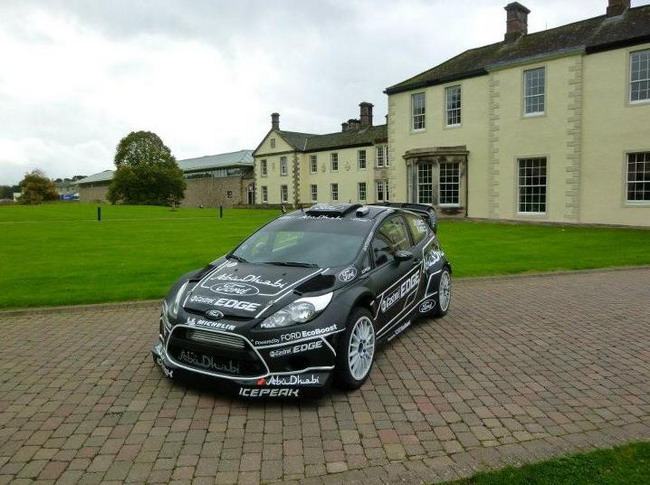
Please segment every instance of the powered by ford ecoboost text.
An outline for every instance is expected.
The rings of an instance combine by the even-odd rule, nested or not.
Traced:
[[[297,397],[322,394],[332,381],[346,389],[358,389],[369,375],[378,345],[391,340],[406,329],[418,316],[441,317],[447,313],[451,297],[451,266],[440,248],[436,234],[436,212],[431,206],[416,204],[388,204],[381,206],[352,204],[320,205],[281,216],[261,228],[232,251],[202,269],[183,276],[172,288],[163,302],[158,342],[153,349],[153,358],[167,377],[174,378],[182,374],[217,379],[232,386],[237,394],[246,398]]]

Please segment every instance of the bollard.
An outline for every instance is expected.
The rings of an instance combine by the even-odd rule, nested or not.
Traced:
[[[219,210],[219,217],[222,218],[223,218],[223,207],[224,206],[220,205]]]
[[[97,207],[97,220],[100,221],[101,221],[101,207]]]

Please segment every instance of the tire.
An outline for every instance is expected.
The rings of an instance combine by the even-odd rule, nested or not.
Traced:
[[[335,381],[338,387],[347,390],[354,390],[360,388],[367,379],[372,368],[376,349],[376,336],[371,314],[366,308],[355,308],[348,318],[346,328],[339,339],[335,372]]]
[[[436,294],[435,299],[436,304],[428,316],[435,318],[441,318],[447,314],[451,301],[451,294],[452,286],[451,275],[448,267],[444,266],[440,277],[437,296]]]

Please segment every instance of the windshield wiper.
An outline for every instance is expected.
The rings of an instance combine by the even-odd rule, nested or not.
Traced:
[[[239,262],[245,263],[249,262],[247,260],[231,253],[224,256],[228,259],[233,259]]]
[[[319,266],[317,264],[304,262],[288,261],[266,261],[261,264],[267,264],[281,266],[299,267],[316,268]]]

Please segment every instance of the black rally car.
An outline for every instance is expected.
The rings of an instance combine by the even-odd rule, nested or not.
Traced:
[[[382,206],[351,204],[319,205],[280,216],[257,231],[231,252],[202,269],[185,275],[174,285],[163,303],[159,340],[152,352],[155,361],[171,379],[183,373],[215,378],[232,385],[241,397],[295,397],[318,394],[329,385],[332,378],[343,388],[355,389],[361,386],[369,375],[378,345],[393,338],[405,329],[420,315],[439,317],[447,313],[451,295],[451,267],[440,248],[436,235],[436,213],[432,207],[418,204],[395,204]]]

